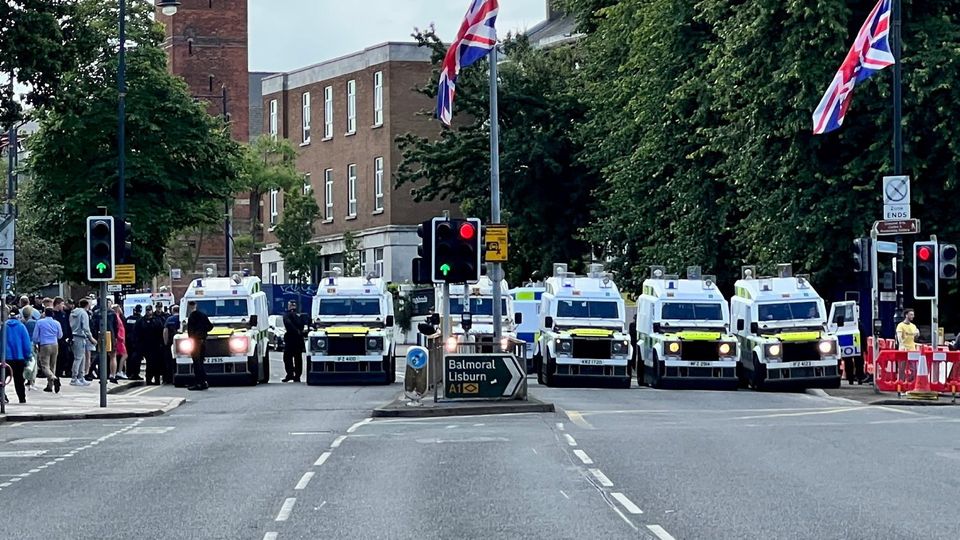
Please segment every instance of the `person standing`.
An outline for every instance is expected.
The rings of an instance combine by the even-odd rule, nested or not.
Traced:
[[[11,309],[11,318],[6,321],[6,361],[12,371],[14,381],[15,391],[21,404],[26,403],[26,392],[24,376],[24,371],[27,362],[31,357],[32,351],[31,340],[24,324],[12,316],[14,311]],[[6,395],[1,398],[7,400]]]
[[[283,357],[286,375],[282,382],[301,382],[301,378],[303,366],[303,353],[305,347],[303,325],[301,318],[297,310],[297,305],[296,301],[289,301],[287,307],[287,311],[284,315],[283,322],[285,328]]]
[[[162,354],[164,345],[163,340],[163,322],[156,314],[152,305],[146,305],[144,317],[137,323],[136,330],[138,338],[138,346],[146,361],[146,385],[160,385],[163,372],[164,360]]]
[[[205,342],[208,334],[214,328],[208,316],[199,309],[195,301],[189,301],[187,307],[188,314],[187,325],[187,331],[189,338],[193,340],[193,348],[192,355],[195,384],[187,388],[190,390],[200,391],[208,389],[209,386],[204,366],[205,350]]]
[[[164,346],[166,365],[165,373],[166,375],[165,384],[173,384],[173,380],[174,372],[176,367],[172,348],[174,344],[175,336],[180,332],[181,324],[178,305],[171,306],[171,314],[166,319],[164,323]]]
[[[143,380],[140,375],[140,371],[142,356],[142,352],[139,348],[139,342],[136,330],[137,323],[142,317],[142,305],[135,305],[131,315],[126,318],[124,323],[126,332],[125,334],[128,354],[127,363],[129,370],[127,372],[129,380]]]
[[[69,319],[69,315],[74,307],[73,300],[65,300],[60,297],[56,297],[53,304],[54,314],[54,319],[60,323],[63,333],[63,337],[58,344],[59,353],[57,363],[57,368],[55,374],[58,377],[69,377],[73,360],[71,347],[72,335]]]
[[[80,300],[78,307],[70,313],[70,325],[73,338],[72,345],[74,359],[72,369],[72,379],[70,384],[76,386],[90,386],[89,382],[85,380],[84,375],[86,366],[89,362],[90,346],[95,343],[91,333],[88,308],[90,302],[85,298]]]
[[[30,306],[25,306],[20,313],[21,319],[29,336],[33,336],[34,331],[38,323],[38,319],[33,316],[37,311],[36,309]],[[33,369],[31,375],[28,375],[25,381],[26,387],[30,390],[36,389],[35,381],[39,369]],[[35,358],[39,358],[35,349],[31,356]]]
[[[918,345],[916,341],[920,334],[918,328],[913,322],[915,315],[913,308],[904,310],[904,320],[898,324],[896,328],[896,332],[899,348],[899,350],[906,351],[914,351],[918,350]]]
[[[126,361],[128,353],[126,345],[126,328],[122,316],[122,309],[119,305],[115,305],[111,316],[115,317],[115,324],[117,329],[116,352],[116,360],[117,364],[115,377],[118,379],[127,379],[125,372],[126,368]]]
[[[45,309],[43,318],[37,322],[32,335],[33,343],[38,346],[38,356],[39,366],[43,371],[47,381],[44,391],[59,393],[61,385],[56,373],[56,364],[59,353],[59,342],[63,336],[62,326],[54,317],[54,309],[50,307]]]

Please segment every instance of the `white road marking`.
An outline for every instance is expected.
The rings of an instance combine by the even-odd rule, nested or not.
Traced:
[[[43,444],[64,443],[70,441],[71,439],[67,437],[36,437],[32,438],[27,438],[11,441],[9,442],[12,444]]]
[[[535,454],[539,455],[538,451],[534,448],[531,448],[534,454]]]
[[[893,407],[887,406],[878,406],[875,408],[885,410],[890,412],[894,412],[907,415],[926,416],[920,413],[914,411],[899,409]]]
[[[308,432],[291,432],[288,434],[295,436],[318,435],[331,433],[328,431],[310,431]]]
[[[23,451],[0,451],[0,458],[6,458],[29,457],[38,457],[43,455],[47,453],[47,450],[25,450]]]
[[[18,422],[16,423],[11,424],[8,427],[12,428],[21,426],[25,423],[23,422]]]
[[[615,492],[610,495],[619,502],[630,513],[636,515],[643,514],[642,510],[638,507],[628,498],[622,493],[618,492]]]
[[[324,464],[326,460],[330,457],[331,453],[332,452],[323,452],[325,453],[321,454],[314,464],[314,466],[320,466]]]
[[[589,465],[594,463],[592,459],[582,450],[577,449],[573,452],[584,464]]]
[[[336,449],[334,448],[338,448],[347,437],[348,436],[343,436],[338,436],[331,444],[331,448]]]
[[[606,487],[610,487],[614,485],[612,481],[601,471],[595,468],[591,468],[589,471],[597,480],[601,486]]]
[[[564,434],[564,436],[569,446],[577,446],[577,442],[576,441],[572,436],[568,434]]]
[[[175,427],[159,427],[161,426],[154,427],[137,427],[133,429],[129,430],[128,434],[135,435],[160,434],[163,434],[173,430]]]
[[[675,538],[671,535],[659,525],[647,525],[648,529],[661,540],[675,540]]]
[[[263,540],[276,540],[278,537],[278,533],[276,532],[268,532],[264,534]]]
[[[6,482],[4,483],[0,483],[0,488],[8,487],[12,485],[12,483],[10,482]]]
[[[872,409],[870,406],[861,406],[863,407],[849,408],[851,407],[841,408],[837,408],[825,410],[820,410],[801,412],[785,413],[765,415],[749,416],[736,417],[734,420],[745,420],[771,418],[790,417],[831,414]]]
[[[570,497],[562,490],[560,490],[560,492],[566,499],[570,499]]]
[[[354,424],[349,428],[347,429],[347,433],[351,433],[355,432],[358,428],[371,422],[373,418],[368,418]]]
[[[41,469],[37,468],[27,471],[31,474],[36,473],[41,471]]]
[[[296,490],[301,490],[305,489],[315,474],[314,472],[306,472],[301,478],[294,488]]]
[[[292,512],[294,505],[296,501],[296,498],[287,498],[284,502],[275,520],[276,521],[287,521]]]
[[[564,431],[565,429],[564,425],[562,422],[558,422],[557,424],[556,422],[556,426],[559,431]]]

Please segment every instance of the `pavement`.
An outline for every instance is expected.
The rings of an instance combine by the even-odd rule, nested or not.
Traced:
[[[61,379],[62,384],[60,393],[49,393],[42,390],[46,385],[46,380],[38,377],[36,388],[27,390],[27,403],[19,404],[12,386],[5,389],[11,402],[6,405],[6,415],[0,415],[0,422],[12,422],[120,418],[155,416],[166,413],[183,404],[186,399],[177,397],[156,397],[149,394],[159,387],[155,386],[143,387],[143,381],[122,380],[117,384],[108,384],[107,408],[100,408],[100,392],[99,381],[92,381],[89,387],[70,386],[68,379]]]
[[[950,394],[941,394],[937,400],[921,400],[909,399],[905,395],[899,396],[892,392],[879,392],[871,385],[850,385],[844,380],[840,388],[824,390],[814,389],[807,392],[813,395],[826,396],[876,406],[957,406],[958,404]]]

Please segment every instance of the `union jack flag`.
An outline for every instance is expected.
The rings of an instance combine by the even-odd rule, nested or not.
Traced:
[[[896,63],[891,51],[888,37],[891,12],[891,0],[879,0],[859,31],[854,42],[829,87],[820,102],[813,115],[814,134],[823,134],[839,128],[842,124],[847,110],[850,104],[853,90],[856,84],[865,80],[874,73]]]
[[[497,43],[495,23],[498,12],[498,0],[472,0],[457,36],[451,45],[444,59],[440,76],[437,109],[437,115],[443,123],[449,126],[452,120],[453,103],[456,89],[456,80],[461,69],[468,67],[489,53]]]

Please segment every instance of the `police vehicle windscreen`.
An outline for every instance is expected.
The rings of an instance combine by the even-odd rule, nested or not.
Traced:
[[[380,302],[379,298],[332,298],[320,300],[318,316],[372,316],[380,315]]]
[[[794,302],[792,303],[766,304],[760,304],[758,307],[758,318],[760,322],[767,321],[801,320],[810,319],[816,319],[820,317],[819,310],[817,302]]]
[[[722,304],[714,303],[672,302],[670,303],[665,303],[662,308],[662,318],[669,320],[688,320],[692,321],[701,320],[707,320],[716,321],[723,320]]]
[[[557,318],[588,318],[619,319],[618,303],[614,302],[606,302],[575,300],[559,300],[557,303]]]
[[[492,298],[470,298],[470,313],[474,315],[483,315],[492,316],[493,312],[493,302]],[[464,304],[461,298],[454,298],[450,300],[450,315],[458,315],[464,313]],[[507,315],[507,304],[505,299],[501,299],[501,316]]]
[[[248,300],[244,299],[211,299],[209,300],[196,300],[198,310],[210,317],[245,317],[249,316],[249,311]]]

